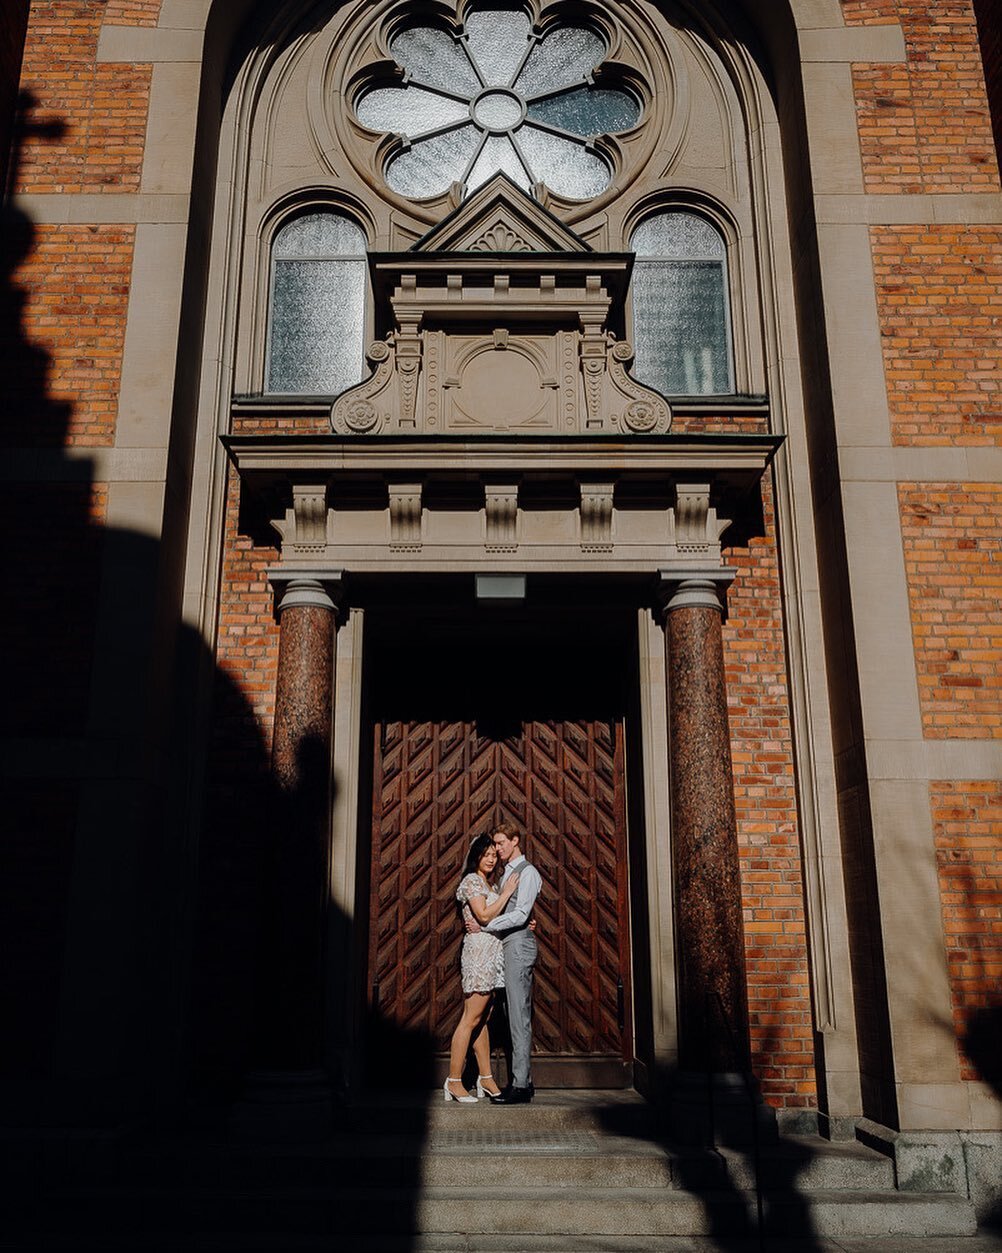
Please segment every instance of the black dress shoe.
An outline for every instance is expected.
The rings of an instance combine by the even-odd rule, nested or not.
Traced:
[[[505,1088],[497,1095],[490,1095],[491,1103],[505,1105],[526,1104],[532,1102],[534,1091],[531,1085],[527,1087],[519,1087],[509,1086]]]

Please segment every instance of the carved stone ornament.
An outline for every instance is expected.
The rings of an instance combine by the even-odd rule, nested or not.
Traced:
[[[501,174],[497,176],[407,252],[371,256],[378,322],[394,327],[386,340],[373,344],[367,354],[374,371],[370,378],[340,396],[332,409],[332,429],[342,435],[401,434],[640,435],[668,432],[672,414],[665,398],[628,374],[634,354],[630,344],[617,340],[607,327],[626,299],[630,259],[625,254],[599,254]]]

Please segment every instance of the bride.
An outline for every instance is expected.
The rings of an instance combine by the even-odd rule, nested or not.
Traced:
[[[491,1075],[489,1038],[487,1024],[495,990],[504,987],[503,949],[500,938],[485,931],[465,935],[461,958],[461,974],[464,997],[463,1011],[451,1039],[449,1076],[444,1083],[444,1101],[475,1102],[478,1096],[498,1093],[499,1089]],[[495,889],[498,858],[490,835],[483,834],[472,841],[456,896],[464,916],[472,916],[482,926],[499,914],[517,888],[518,874],[511,874],[499,894]],[[475,1097],[466,1091],[461,1078],[471,1040],[479,1071]]]

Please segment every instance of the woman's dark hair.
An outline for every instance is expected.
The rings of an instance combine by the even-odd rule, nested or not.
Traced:
[[[485,833],[475,838],[469,848],[465,866],[463,872],[463,877],[469,874],[478,872],[479,863],[486,850],[493,845],[492,835]],[[491,875],[492,880],[497,873],[495,868],[495,874]]]

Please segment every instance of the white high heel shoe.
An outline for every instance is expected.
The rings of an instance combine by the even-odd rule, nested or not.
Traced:
[[[500,1091],[493,1093],[483,1087],[483,1080],[491,1080],[497,1088],[496,1081],[493,1080],[493,1076],[489,1074],[487,1075],[478,1075],[476,1086],[476,1094],[478,1098],[488,1098],[499,1095]]]
[[[460,1103],[477,1103],[477,1096],[466,1094],[458,1096],[449,1090],[449,1083],[453,1082],[461,1084],[463,1080],[460,1078],[448,1077],[443,1086],[444,1098],[446,1103],[453,1101]],[[478,1090],[480,1085],[478,1079]]]

